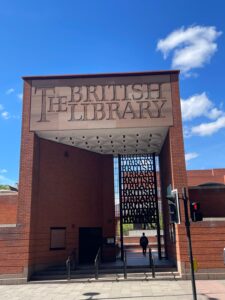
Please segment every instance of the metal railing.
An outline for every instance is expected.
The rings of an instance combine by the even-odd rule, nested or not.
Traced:
[[[95,270],[95,279],[98,280],[99,274],[99,269],[100,257],[101,253],[101,249],[99,246],[99,248],[96,255],[94,262]]]
[[[71,256],[69,255],[66,261],[66,265],[67,275],[67,280],[70,280],[71,278]]]
[[[126,250],[123,250],[123,263],[124,275],[124,279],[127,279],[127,255]]]
[[[66,260],[66,268],[67,276],[67,280],[70,280],[71,278],[71,270],[75,270],[76,264],[76,249],[74,248],[71,253]]]
[[[155,278],[155,271],[154,258],[153,257],[151,248],[149,246],[149,266],[152,272],[152,278]]]

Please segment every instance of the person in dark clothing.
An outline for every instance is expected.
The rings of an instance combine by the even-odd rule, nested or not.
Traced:
[[[143,255],[146,255],[146,249],[148,245],[148,239],[145,235],[145,233],[143,233],[140,239],[140,246],[141,246],[143,251]]]

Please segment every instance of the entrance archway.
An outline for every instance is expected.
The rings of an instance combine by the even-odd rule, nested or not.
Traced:
[[[181,244],[172,241],[166,201],[166,190],[169,185],[178,190],[186,186],[186,175],[185,170],[177,71],[164,71],[162,72],[148,72],[125,74],[110,74],[32,77],[25,77],[23,134],[22,139],[21,174],[18,213],[18,221],[26,232],[29,243],[29,259],[26,260],[27,267],[31,272],[48,264],[63,263],[74,247],[79,248],[79,228],[102,228],[102,235],[105,245],[115,242],[113,175],[113,156],[118,155],[159,155],[160,165],[164,225],[167,226],[165,235],[167,254],[181,264]],[[50,249],[49,230],[54,227],[64,228],[65,233],[64,246],[54,250]],[[180,235],[180,231],[176,228],[175,237]]]

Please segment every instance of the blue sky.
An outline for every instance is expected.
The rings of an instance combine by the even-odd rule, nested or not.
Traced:
[[[21,76],[28,75],[62,74],[112,72],[142,71],[147,70],[181,69],[180,84],[180,92],[182,101],[185,135],[185,148],[188,169],[196,169],[219,168],[225,167],[225,74],[224,70],[225,62],[225,4],[224,0],[204,1],[184,1],[180,0],[166,1],[108,0],[38,1],[2,1],[0,12],[0,35],[1,39],[0,54],[0,132],[1,136],[0,157],[0,183],[7,183],[11,184],[18,182],[20,151],[22,97],[23,87]]]

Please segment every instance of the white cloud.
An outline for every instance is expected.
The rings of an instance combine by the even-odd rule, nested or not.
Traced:
[[[216,108],[215,108],[211,109],[211,110],[208,115],[209,118],[212,119],[216,119],[224,114],[224,112],[223,111]]]
[[[0,173],[3,174],[3,173],[7,173],[7,170],[5,169],[0,169]]]
[[[9,112],[5,111],[1,113],[2,118],[5,119],[5,120],[10,118]]]
[[[222,33],[221,31],[217,31],[215,27],[213,26],[206,27],[202,26],[191,26],[186,29],[183,27],[174,31],[168,35],[165,39],[160,39],[157,45],[157,49],[163,53],[164,58],[165,60],[172,51],[172,68],[177,68],[181,70],[185,75],[190,76],[191,73],[189,72],[191,69],[203,67],[207,63],[209,62],[211,58],[217,50],[217,45],[215,41]]]
[[[17,93],[17,97],[22,100],[23,97],[23,93],[19,93],[18,95]]]
[[[220,129],[225,128],[225,116],[220,116],[216,121],[207,123],[203,123],[199,125],[195,126],[191,128],[191,135],[208,136],[213,134],[219,131]]]
[[[188,161],[192,160],[193,159],[198,157],[200,155],[198,153],[194,152],[189,152],[191,153],[186,153],[185,156],[185,160]]]
[[[0,111],[3,111],[0,113],[0,117],[1,117],[6,120],[10,118],[10,116],[9,112],[5,111],[4,112],[4,108],[0,103]]]
[[[187,99],[181,99],[181,103],[182,115],[183,121],[190,121],[195,118],[200,117],[205,117],[213,121],[203,123],[199,125],[194,126],[188,125],[185,122],[183,129],[184,137],[188,138],[194,135],[203,136],[208,136],[213,134],[219,131],[220,129],[225,128],[225,112],[222,110],[215,107],[213,103],[207,96],[205,92],[201,94],[197,94],[192,96]]]
[[[15,92],[15,89],[13,88],[11,88],[6,91],[6,95],[9,95]]]
[[[201,93],[203,94],[196,94],[186,99],[181,99],[182,118],[185,121],[191,120],[198,117],[203,116],[207,117],[211,119],[216,119],[221,116],[222,116],[223,112],[223,111],[216,108],[213,103],[207,96],[205,92]]]

